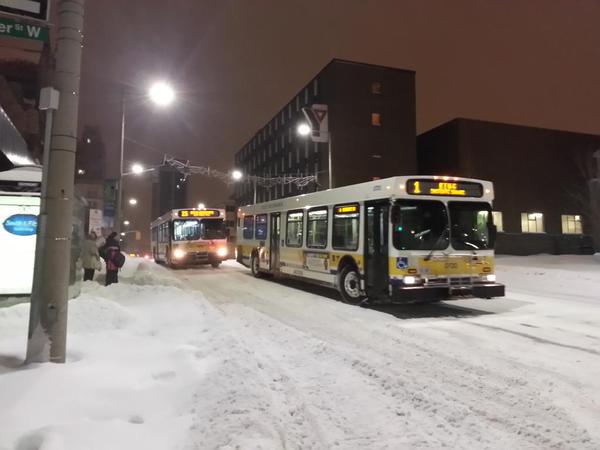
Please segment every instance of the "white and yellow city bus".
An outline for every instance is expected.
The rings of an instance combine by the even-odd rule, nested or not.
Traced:
[[[227,235],[224,221],[225,217],[225,209],[193,209],[174,209],[163,215],[151,223],[151,243],[152,253],[155,261],[164,263],[172,267],[183,267],[194,264],[210,264],[216,268],[228,256],[227,241]]]
[[[237,260],[250,268],[254,276],[269,274],[283,274],[337,288],[345,302],[356,304],[365,300],[407,302],[446,300],[471,296],[489,298],[504,295],[504,285],[496,283],[494,271],[494,246],[496,231],[492,218],[493,187],[491,182],[465,178],[430,176],[399,176],[242,207],[238,209]]]

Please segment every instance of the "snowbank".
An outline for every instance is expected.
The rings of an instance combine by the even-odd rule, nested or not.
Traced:
[[[68,365],[45,364],[21,367],[25,347],[29,305],[23,304],[0,310],[0,428],[0,449],[42,449],[46,450],[94,448],[105,449],[172,449],[189,433],[196,383],[211,370],[213,363],[210,356],[200,356],[214,333],[221,333],[217,325],[210,334],[206,327],[216,322],[210,307],[195,295],[183,291],[165,269],[146,262],[129,260],[121,275],[125,282],[105,288],[94,282],[86,282],[81,296],[69,303]]]

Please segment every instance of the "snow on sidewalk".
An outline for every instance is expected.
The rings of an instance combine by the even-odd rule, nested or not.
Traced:
[[[182,290],[180,284],[164,269],[149,263],[129,260],[120,284],[105,288],[94,282],[85,282],[82,295],[69,303],[68,363],[21,366],[26,344],[29,304],[21,304],[0,310],[0,449],[30,450],[89,449],[168,449],[184,443],[192,425],[193,410],[198,400],[193,397],[198,385],[209,377],[213,386],[227,381],[211,375],[222,363],[224,347],[207,353],[212,341],[225,337],[228,329],[218,314],[195,294]]]

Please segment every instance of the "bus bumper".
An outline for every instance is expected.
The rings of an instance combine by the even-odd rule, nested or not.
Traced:
[[[391,301],[397,303],[428,302],[432,301],[455,300],[466,298],[484,298],[501,297],[505,295],[505,285],[497,283],[483,283],[463,286],[414,286],[392,285]]]

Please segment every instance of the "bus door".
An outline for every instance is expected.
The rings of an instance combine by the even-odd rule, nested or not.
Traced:
[[[375,298],[387,295],[388,291],[389,277],[388,254],[389,216],[389,201],[368,202],[365,203],[366,214],[365,229],[365,245],[364,249],[365,269],[365,289],[368,296]]]
[[[270,265],[269,269],[272,271],[279,269],[280,255],[280,227],[281,229],[280,213],[270,213],[270,248],[269,252],[270,258]]]

